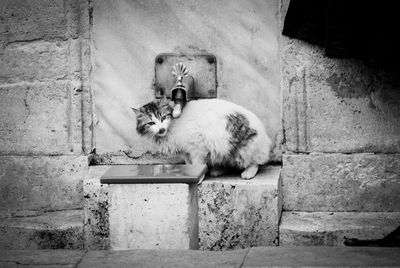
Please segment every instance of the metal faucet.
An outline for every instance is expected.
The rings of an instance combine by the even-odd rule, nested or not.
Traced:
[[[193,92],[193,87],[194,81],[193,77],[189,73],[187,67],[182,64],[184,63],[178,63],[174,65],[172,73],[176,79],[173,87],[171,90],[171,100],[174,101],[174,108],[172,114],[173,118],[178,118],[181,114],[183,109],[186,104],[187,100],[189,99]]]

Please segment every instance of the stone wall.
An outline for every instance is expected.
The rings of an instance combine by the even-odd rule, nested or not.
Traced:
[[[283,202],[284,210],[312,211],[399,211],[400,173],[399,167],[400,155],[400,77],[398,72],[377,66],[370,66],[358,60],[344,59],[330,59],[324,56],[324,51],[320,47],[301,41],[282,36],[280,40],[281,56],[281,80],[285,152],[283,158]],[[281,4],[281,25],[283,22],[289,1],[283,0]]]
[[[0,216],[16,214],[21,215],[34,213],[28,211],[48,211],[78,208],[82,206],[82,182],[87,170],[87,156],[92,146],[91,132],[90,55],[90,1],[84,0],[2,0],[0,4],[0,131]]]

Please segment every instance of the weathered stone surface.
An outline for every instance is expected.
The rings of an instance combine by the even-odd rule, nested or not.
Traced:
[[[103,1],[93,1],[94,11],[93,31],[96,42],[96,67],[94,71],[95,95],[95,114],[98,120],[95,126],[97,147],[98,153],[113,153],[123,150],[130,149],[142,154],[149,151],[156,153],[157,149],[141,139],[135,130],[135,116],[129,107],[138,107],[154,99],[154,59],[160,52],[172,52],[188,54],[209,52],[217,56],[218,98],[225,99],[246,107],[259,116],[272,140],[279,146],[282,139],[281,104],[279,57],[278,1],[264,1],[256,2],[248,0],[232,1],[178,1],[160,2],[148,1],[139,3],[125,0]],[[274,149],[274,158],[280,158],[280,149]],[[240,14],[240,19],[231,19]]]
[[[281,86],[283,93],[283,118],[287,150],[298,152],[344,152],[348,153],[357,152],[400,152],[400,78],[396,72],[366,65],[359,61],[354,60],[330,59],[325,57],[321,48],[298,40],[282,37],[281,42],[282,77]]]
[[[398,248],[357,248],[333,247],[308,247],[268,247],[252,248],[247,255],[245,261],[241,267],[245,268],[254,267],[365,267],[388,266],[397,266],[400,262],[400,254],[398,254]]]
[[[85,252],[76,250],[8,250],[6,251],[0,251],[0,267],[22,267],[26,266],[33,267],[72,267],[76,267],[76,265],[83,256],[84,256]]]
[[[75,40],[70,40],[66,41],[58,41],[54,42],[40,41],[20,43],[14,43],[6,46],[0,58],[0,83],[13,83],[21,81],[28,81],[52,79],[70,79],[73,75],[80,76],[80,62],[79,58],[80,52],[80,43]]]
[[[156,267],[182,267],[186,268],[203,267],[235,267],[239,268],[243,262],[247,251],[243,250],[228,251],[222,252],[214,252],[187,250],[126,250],[124,251],[91,251],[87,253],[78,267],[92,268],[111,267],[147,267],[151,268]]]
[[[0,57],[0,83],[14,83],[22,81],[27,81],[55,79],[71,79],[74,75],[78,77],[80,74],[80,42],[75,40],[49,42],[40,40],[32,42],[14,43],[7,45]]]
[[[19,249],[83,249],[83,210],[64,210],[66,211],[50,212],[34,217],[16,217],[0,219],[0,250]]]
[[[344,246],[344,238],[371,239],[379,239],[390,233],[400,225],[400,212],[283,212],[281,222],[279,229],[280,235],[280,244],[284,246],[288,245],[301,246]]]
[[[400,211],[400,154],[322,154],[318,153],[306,155],[284,154],[282,175],[283,205],[284,210],[307,211]]]
[[[84,198],[84,224],[85,248],[93,250],[94,249],[109,249],[110,245],[109,236],[109,214],[108,210],[109,206],[108,199],[108,184],[100,184],[100,178],[110,166],[90,166],[88,174],[84,180],[83,186]]]
[[[109,186],[109,213],[110,243],[112,249],[196,249],[198,248],[197,189],[197,184],[177,184],[113,184]]]
[[[397,266],[400,262],[400,256],[397,248],[338,247],[306,247],[258,247],[247,250],[240,250],[217,252],[185,250],[136,250],[114,251],[89,251],[86,255],[84,251],[64,250],[36,250],[0,251],[0,267],[20,267],[29,265],[29,267],[92,267],[166,267],[204,268],[213,267],[300,267],[325,267],[329,266],[346,267]]]
[[[0,156],[0,215],[11,215],[13,212],[21,210],[48,210],[69,209],[82,207],[82,182],[87,172],[87,160],[85,156],[56,156],[52,157],[38,156]]]
[[[0,23],[0,39],[5,39],[9,42],[27,40],[46,39],[76,37],[77,35],[77,1],[61,0],[43,0],[39,2],[27,0],[2,0],[0,3],[1,18]]]
[[[224,177],[205,180],[199,187],[199,226],[200,248],[204,250],[220,250],[244,248],[256,246],[278,245],[278,223],[281,211],[280,168],[271,166],[266,168],[261,169],[255,178],[248,181],[240,179],[240,177]]]
[[[0,149],[0,153],[5,154],[48,154],[55,155],[65,153],[80,153],[82,150],[81,117],[81,95],[77,93],[73,82],[67,81],[58,81],[60,82],[40,83],[21,83],[10,85],[0,86],[0,93],[1,102],[0,111],[2,115],[0,122],[0,142],[2,145]]]

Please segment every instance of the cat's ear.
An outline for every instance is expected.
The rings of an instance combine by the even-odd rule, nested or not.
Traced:
[[[141,113],[140,110],[132,107],[131,108],[136,115],[136,116],[140,114]]]

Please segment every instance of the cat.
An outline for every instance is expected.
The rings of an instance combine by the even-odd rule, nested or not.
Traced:
[[[361,246],[365,247],[368,246],[375,247],[400,247],[400,227],[397,227],[396,229],[384,237],[380,239],[362,240],[354,238],[347,238],[345,237],[344,245],[349,246]]]
[[[257,174],[259,165],[265,164],[270,158],[271,142],[260,119],[253,113],[238,105],[221,99],[206,99],[192,100],[188,102],[179,118],[172,118],[173,107],[167,99],[163,98],[146,104],[138,109],[132,108],[136,115],[137,122],[136,129],[138,133],[151,139],[160,146],[161,152],[183,154],[186,164],[206,164],[211,167],[210,176],[219,176],[226,172],[228,167],[242,170],[241,179],[252,179]]]

